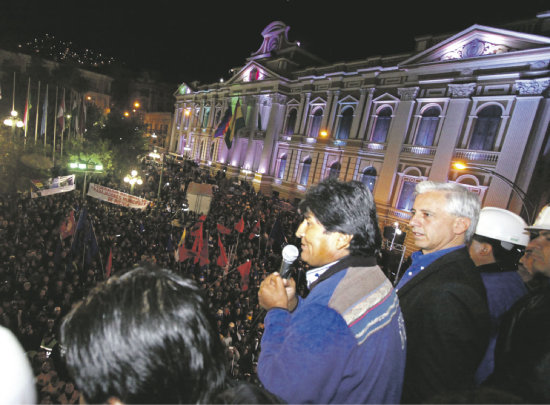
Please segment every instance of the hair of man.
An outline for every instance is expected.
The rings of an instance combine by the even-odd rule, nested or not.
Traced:
[[[68,370],[87,401],[93,403],[105,403],[110,398],[115,397],[126,403],[206,403],[224,387],[226,373],[224,351],[206,302],[200,290],[192,280],[182,278],[166,269],[146,264],[101,283],[65,317],[61,327],[61,342]]]
[[[358,181],[343,182],[330,178],[319,183],[314,187],[308,190],[305,197],[299,204],[299,209],[301,213],[311,212],[328,232],[338,232],[352,236],[349,249],[351,255],[377,255],[381,246],[381,235],[375,203],[371,192],[364,184]]]
[[[445,195],[447,202],[445,207],[445,211],[453,216],[467,218],[470,220],[470,224],[464,236],[466,244],[470,242],[474,233],[478,222],[481,205],[478,197],[475,193],[471,192],[465,187],[457,183],[442,183],[430,181],[422,181],[416,185],[415,192],[416,195],[432,192],[441,192]]]

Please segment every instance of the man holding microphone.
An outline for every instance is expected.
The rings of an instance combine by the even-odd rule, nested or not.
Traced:
[[[380,248],[381,238],[374,201],[371,193],[361,182],[343,183],[329,178],[310,189],[300,204],[300,212],[304,218],[295,234],[301,238],[301,258],[313,267],[306,275],[309,291],[307,298],[297,297],[295,280],[283,279],[279,273],[270,274],[262,283],[259,292],[259,304],[267,311],[261,351],[258,364],[258,375],[265,388],[290,403],[396,403],[400,401],[406,353],[406,340],[403,320],[396,294],[390,282],[378,266],[376,258]]]

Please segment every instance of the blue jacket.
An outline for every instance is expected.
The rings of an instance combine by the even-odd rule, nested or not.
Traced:
[[[400,399],[406,355],[406,342],[404,324],[396,294],[390,282],[378,267],[374,258],[348,256],[332,266],[312,285],[312,289],[306,299],[301,299],[294,312],[276,308],[267,312],[258,367],[258,375],[265,388],[290,403],[398,403]]]
[[[476,372],[475,378],[476,384],[480,384],[493,372],[494,366],[494,354],[498,331],[501,319],[505,312],[509,310],[516,301],[528,292],[527,288],[517,271],[502,271],[497,263],[496,263],[476,267],[480,272],[482,279],[486,289],[489,311],[491,322],[491,334],[488,347],[483,359]]]

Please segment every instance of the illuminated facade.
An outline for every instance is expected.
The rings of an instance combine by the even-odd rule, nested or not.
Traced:
[[[381,224],[406,223],[410,215],[414,185],[424,179],[459,182],[479,194],[484,205],[508,208],[520,214],[523,202],[502,177],[510,180],[522,190],[536,190],[544,179],[536,178],[537,159],[544,160],[550,117],[550,12],[538,14],[530,34],[524,26],[515,30],[475,25],[453,35],[416,38],[416,50],[410,53],[332,64],[328,64],[288,40],[288,27],[280,22],[271,23],[263,31],[263,44],[228,81],[192,87],[182,84],[175,94],[176,106],[169,148],[215,170],[224,167],[230,174],[253,180],[254,187],[268,193],[277,190],[282,197],[299,198],[312,185],[327,177],[362,181],[372,189],[378,207]],[[223,139],[214,136],[228,106],[234,107],[238,99],[243,108],[247,125],[236,135],[229,150]],[[456,159],[477,167],[459,171],[450,166]]]

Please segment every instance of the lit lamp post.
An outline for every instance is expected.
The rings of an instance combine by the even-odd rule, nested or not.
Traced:
[[[137,171],[136,170],[132,170],[130,175],[125,176],[124,178],[124,182],[129,183],[131,188],[129,193],[133,194],[134,187],[136,183],[139,185],[143,184],[141,177],[137,175]]]
[[[12,134],[14,137],[15,133],[15,128],[21,128],[25,125],[24,124],[22,120],[18,118],[18,114],[16,110],[12,110],[10,114],[10,117],[7,118],[3,121],[4,125],[8,126],[12,128]]]
[[[160,204],[160,197],[162,181],[164,164],[164,159],[165,155],[163,152],[161,156],[156,150],[153,152],[149,153],[149,157],[150,156],[156,159],[160,158],[161,160],[161,170],[160,174],[158,190],[157,195],[157,204]]]
[[[85,196],[87,174],[88,172],[101,173],[103,170],[103,166],[100,164],[92,163],[89,161],[84,163],[80,162],[73,162],[69,163],[69,167],[73,170],[84,173],[84,179],[82,195],[83,199]]]
[[[517,194],[521,201],[526,214],[527,223],[530,224],[531,223],[532,213],[534,209],[534,205],[528,198],[526,192],[522,190],[519,186],[507,178],[493,170],[474,164],[459,162],[453,162],[452,167],[457,170],[473,169],[482,171],[490,174],[498,178],[504,182]]]

